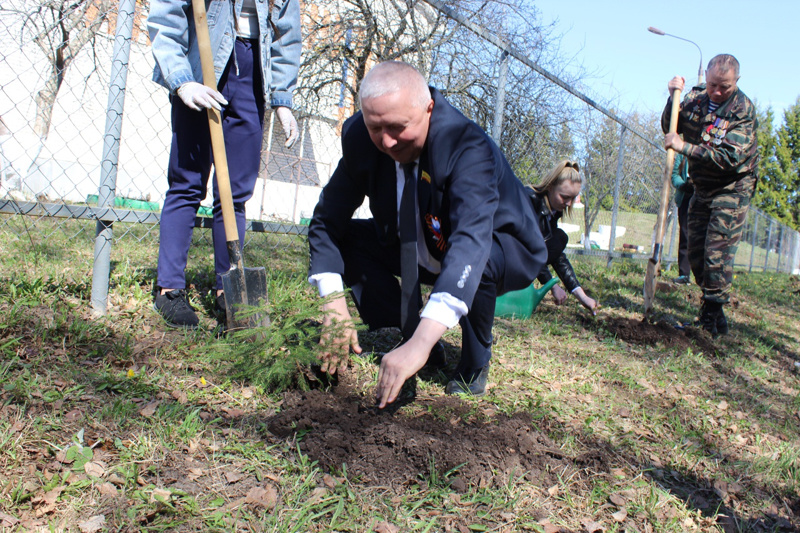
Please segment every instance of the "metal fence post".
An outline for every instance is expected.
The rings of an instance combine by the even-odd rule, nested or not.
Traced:
[[[110,80],[101,169],[101,179],[98,194],[98,213],[114,205],[124,101],[136,0],[120,0],[117,22]],[[91,301],[93,313],[97,316],[105,315],[107,309],[108,289],[110,273],[110,256],[113,237],[112,222],[98,219],[96,225]]]
[[[616,237],[617,222],[619,207],[619,192],[623,169],[624,146],[625,140],[626,127],[622,124],[620,134],[620,138],[618,154],[618,161],[616,171],[613,198],[613,203],[611,224],[609,240],[609,245],[607,261],[607,267],[610,268],[612,263]]]
[[[780,268],[784,251],[783,241],[784,235],[784,227],[781,223],[779,229],[776,249],[777,255],[777,259],[776,272],[780,272]]]
[[[766,247],[765,259],[763,271],[766,272],[768,269],[768,262],[772,240],[773,231],[774,225],[774,219],[770,218],[770,223],[769,227],[767,240]]]
[[[674,250],[679,223],[678,216],[678,211],[679,207],[671,200],[671,206],[670,210],[671,214],[669,218],[669,224],[671,224],[670,237],[670,241],[667,254],[667,258],[671,259],[675,257],[676,263],[678,259],[676,255],[674,255]],[[678,254],[681,252],[678,249]]]
[[[751,238],[751,250],[749,267],[748,272],[752,272],[753,265],[754,261],[754,254],[757,243],[758,224],[759,218],[759,213],[757,210],[753,210],[754,219],[753,230]]]
[[[494,112],[492,132],[492,137],[497,145],[501,145],[502,132],[503,128],[504,108],[508,70],[509,56],[508,50],[502,50],[500,58],[500,67],[498,80],[497,95]]]

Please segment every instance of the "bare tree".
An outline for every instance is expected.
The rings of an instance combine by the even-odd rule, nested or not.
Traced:
[[[20,39],[24,42],[30,39],[37,44],[48,60],[49,68],[44,85],[37,93],[35,99],[37,109],[34,130],[42,140],[47,139],[50,129],[54,104],[67,70],[72,62],[85,45],[94,41],[104,22],[108,20],[111,9],[116,3],[112,0],[37,0],[12,2],[0,8],[1,13],[19,16],[23,21]]]
[[[357,102],[358,86],[369,67],[376,62],[399,59],[413,64],[461,110],[487,129],[491,125],[497,89],[497,74],[500,51],[422,0],[320,0],[305,7],[305,45],[299,93],[308,113],[330,115],[333,107],[349,108]],[[545,58],[551,38],[547,28],[537,26],[538,15],[531,3],[521,0],[456,0],[447,4],[450,8],[467,17],[490,33],[503,38],[539,58]],[[553,96],[552,85],[536,78],[529,69],[517,63],[511,67],[507,91],[507,101],[511,107],[533,108],[532,102],[545,94]]]

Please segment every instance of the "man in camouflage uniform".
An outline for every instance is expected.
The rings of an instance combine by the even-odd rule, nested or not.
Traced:
[[[706,73],[707,84],[693,87],[682,101],[676,133],[666,133],[665,146],[685,156],[688,160],[690,180],[696,190],[688,212],[688,243],[690,264],[697,283],[703,289],[703,303],[700,316],[701,326],[714,335],[728,333],[728,324],[722,308],[729,301],[735,254],[742,235],[746,215],[757,181],[757,121],[755,107],[751,101],[737,86],[739,75],[739,63],[732,55],[720,54],[710,60]],[[667,84],[671,95],[674,89],[683,90],[685,81],[682,77],[675,77]],[[669,100],[662,115],[662,129],[668,132],[671,107]]]

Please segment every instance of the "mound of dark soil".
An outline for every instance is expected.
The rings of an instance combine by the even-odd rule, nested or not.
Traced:
[[[281,412],[269,420],[268,427],[273,434],[286,438],[297,435],[301,451],[325,469],[340,471],[344,468],[349,476],[369,485],[400,487],[406,485],[444,479],[443,473],[453,472],[447,477],[455,490],[466,490],[468,484],[479,486],[500,486],[513,477],[523,476],[540,487],[549,487],[557,483],[557,476],[588,476],[587,472],[608,471],[607,458],[595,452],[586,457],[570,457],[559,450],[529,415],[518,413],[511,416],[487,411],[454,397],[419,398],[411,408],[404,409],[393,415],[376,411],[371,398],[355,392],[345,379],[332,391],[315,390],[306,392],[291,391],[286,394]]]
[[[701,351],[706,354],[713,355],[718,353],[718,349],[709,334],[696,327],[689,326],[678,328],[664,321],[660,321],[653,323],[632,318],[608,317],[602,320],[597,320],[587,325],[611,334],[620,340],[633,344],[653,346],[660,343],[668,347],[676,347],[683,351],[690,349],[695,352]]]

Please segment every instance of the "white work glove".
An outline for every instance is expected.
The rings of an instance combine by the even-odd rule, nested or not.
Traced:
[[[220,104],[227,105],[228,103],[222,94],[202,84],[195,82],[186,82],[178,88],[177,93],[186,106],[197,111],[213,108],[219,111],[221,108]]]
[[[292,113],[290,108],[281,106],[275,108],[275,112],[280,122],[286,137],[285,147],[287,148],[291,147],[299,136],[299,130],[297,122]]]

